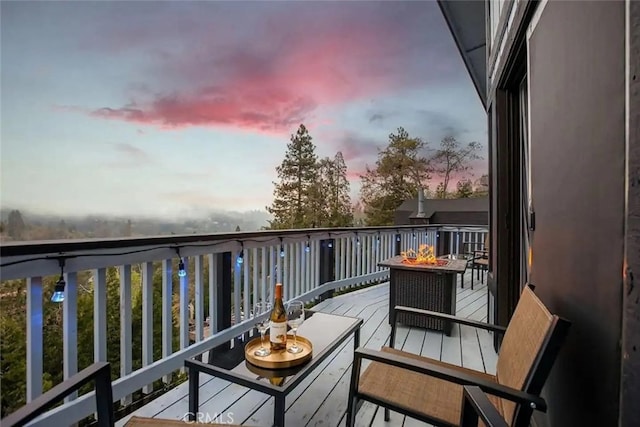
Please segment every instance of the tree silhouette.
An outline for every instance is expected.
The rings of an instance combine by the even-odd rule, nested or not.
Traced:
[[[361,198],[366,216],[367,225],[393,225],[394,211],[406,200],[417,196],[419,187],[426,188],[430,175],[430,168],[429,159],[423,155],[427,148],[427,143],[418,138],[411,138],[407,131],[400,127],[395,134],[389,134],[389,145],[383,150],[379,152],[375,168],[371,169],[367,165],[365,174],[361,176],[362,183]]]

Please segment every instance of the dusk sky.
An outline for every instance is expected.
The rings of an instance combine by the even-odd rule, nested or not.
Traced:
[[[320,158],[342,151],[348,167],[353,199],[359,195],[359,173],[376,161],[378,149],[388,145],[388,135],[400,126],[436,147],[443,136],[451,134],[464,143],[475,141],[482,143],[484,160],[475,163],[473,180],[486,172],[486,115],[436,2],[301,1],[167,2],[132,1],[28,2],[1,1],[1,147],[1,205],[45,213],[179,216],[214,210],[261,210],[272,202],[276,166],[281,163],[291,135],[302,122],[308,127]]]

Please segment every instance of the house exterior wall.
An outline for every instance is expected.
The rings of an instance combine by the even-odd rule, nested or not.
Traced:
[[[637,407],[637,403],[640,399],[640,1],[627,1],[628,11],[628,49],[629,71],[627,77],[629,87],[628,94],[628,162],[626,260],[626,279],[624,297],[622,360],[622,370],[621,426],[640,426],[640,411]]]
[[[430,219],[430,224],[468,225],[488,225],[488,212],[436,212]]]
[[[550,397],[549,424],[555,426],[584,425],[617,425],[619,408],[621,313],[623,282],[625,171],[625,113],[624,2],[562,2],[548,1],[529,39],[529,65],[532,196],[536,214],[536,228],[533,241],[532,279],[537,293],[552,311],[572,321],[571,331],[547,383],[545,395]]]
[[[552,311],[572,321],[573,326],[543,392],[549,403],[548,414],[535,413],[534,424],[541,426],[616,425],[638,425],[638,380],[640,369],[637,355],[640,350],[638,340],[638,280],[640,177],[637,142],[637,122],[638,76],[630,85],[630,130],[629,156],[626,151],[625,124],[625,30],[626,8],[630,2],[635,10],[630,14],[637,53],[638,2],[612,1],[606,2],[514,1],[504,22],[505,28],[488,57],[488,99],[491,177],[491,223],[493,244],[489,278],[494,288],[503,289],[514,287],[507,264],[514,262],[514,241],[508,230],[519,226],[510,215],[518,206],[513,193],[513,161],[510,152],[518,152],[510,120],[513,84],[508,77],[525,64],[529,88],[529,128],[531,187],[535,218],[532,247],[531,281],[536,287],[536,292]],[[497,322],[501,324],[510,296],[503,293],[495,299]],[[628,275],[625,294],[623,271],[626,253],[627,266],[636,270],[635,286],[632,291]],[[623,297],[627,313],[623,317]],[[524,59],[517,54],[524,49]]]

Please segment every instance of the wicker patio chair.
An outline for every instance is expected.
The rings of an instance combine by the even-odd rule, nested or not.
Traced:
[[[416,313],[504,334],[498,358],[495,376],[409,353],[392,348],[395,337],[396,321],[392,323],[391,347],[383,347],[382,351],[360,348],[355,350],[347,412],[347,425],[353,427],[357,410],[362,399],[385,407],[385,420],[389,420],[389,409],[438,426],[462,426],[463,389],[465,385],[477,386],[488,395],[488,399],[508,426],[528,426],[534,408],[546,412],[546,403],[539,395],[570,326],[568,321],[551,314],[534,293],[532,286],[527,286],[523,291],[517,307],[507,328],[434,312],[406,307],[397,306],[394,311]],[[372,361],[360,376],[363,358]],[[468,408],[474,407],[467,403]]]

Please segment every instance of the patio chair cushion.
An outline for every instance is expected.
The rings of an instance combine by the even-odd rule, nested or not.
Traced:
[[[460,420],[460,415],[463,396],[463,386],[457,384],[422,374],[373,361],[365,370],[360,378],[359,387],[359,393],[408,410],[452,424],[458,424]],[[493,381],[497,380],[494,376],[399,350],[383,346],[382,351],[435,364]],[[489,398],[501,414],[502,410],[500,399],[490,395]]]
[[[190,425],[196,424],[200,424],[210,426],[219,426],[234,427],[230,424],[204,423],[198,423],[193,421],[177,420],[173,420],[157,418],[152,418],[133,416],[125,425],[124,427],[184,427]]]
[[[520,390],[524,389],[534,367],[534,363],[552,326],[553,317],[544,305],[529,287],[525,287],[508,327],[501,345],[496,368],[496,378],[498,383]],[[512,425],[516,404],[510,401],[503,400],[502,405],[504,409],[505,420]]]

